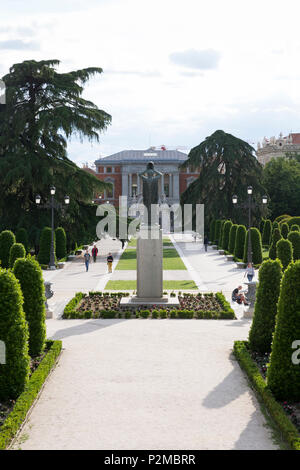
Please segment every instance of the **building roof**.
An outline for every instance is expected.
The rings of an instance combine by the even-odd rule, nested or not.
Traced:
[[[158,150],[151,148],[144,150],[125,150],[106,157],[101,158],[95,161],[95,165],[104,164],[113,164],[132,163],[146,163],[150,161],[156,163],[175,162],[182,163],[188,159],[188,155],[184,153],[177,150]]]

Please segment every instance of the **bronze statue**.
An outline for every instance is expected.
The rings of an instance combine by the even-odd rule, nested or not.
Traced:
[[[162,175],[162,174],[154,169],[154,162],[149,162],[145,171],[139,175],[143,181],[143,203],[147,210],[148,214],[148,226],[152,225],[151,224],[151,208],[152,204],[158,204],[159,198],[158,186],[158,182]]]

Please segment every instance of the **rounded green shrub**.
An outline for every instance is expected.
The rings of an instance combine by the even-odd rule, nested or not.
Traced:
[[[300,226],[296,224],[293,224],[290,228],[290,232],[295,231],[300,231]]]
[[[275,260],[277,256],[276,247],[277,243],[282,237],[279,229],[277,228],[276,227],[273,231],[272,236],[272,241],[269,252],[269,258],[273,260]]]
[[[15,399],[23,392],[29,380],[29,374],[30,360],[28,352],[28,329],[23,308],[23,299],[20,285],[13,273],[9,270],[4,270],[0,269],[0,340],[5,344],[5,364],[0,364],[0,400]]]
[[[19,258],[25,258],[26,254],[26,252],[24,246],[20,243],[15,243],[11,246],[9,260],[9,264],[10,268],[13,268],[15,261]]]
[[[282,223],[280,227],[281,227],[281,234],[284,239],[287,239],[289,231],[289,227],[287,223]]]
[[[1,267],[4,268],[9,268],[9,261],[10,249],[12,245],[16,242],[15,237],[15,236],[12,231],[6,230],[1,232],[0,237],[0,255]]]
[[[280,292],[280,286],[282,275],[282,269],[280,261],[278,260],[268,260],[263,262],[259,270],[258,279],[259,281],[257,289],[253,320],[249,334],[249,344],[252,351],[255,351],[263,354],[271,351],[272,338],[275,327],[275,322],[277,311],[277,305]]]
[[[46,334],[45,313],[45,296],[44,283],[41,269],[37,261],[32,258],[27,258],[25,259],[18,259],[15,263],[13,271],[20,283],[24,299],[24,303],[23,307],[29,328],[29,352],[31,357],[35,357],[41,354],[45,345]]]
[[[216,220],[214,219],[213,219],[212,220],[210,224],[210,228],[209,239],[211,242],[214,242],[215,238]]]
[[[287,219],[291,218],[291,216],[286,214],[282,214],[284,215],[281,215],[277,217],[276,216],[275,222],[276,220],[279,224],[283,219]]]
[[[293,344],[300,339],[300,273],[300,261],[291,264],[286,270],[283,276],[278,306],[278,310],[270,360],[267,376],[267,382],[269,387],[277,400],[283,400],[300,402],[300,365],[292,358],[295,351]]]
[[[222,248],[223,240],[224,228],[225,224],[225,220],[221,220],[221,224],[220,235],[218,245],[219,248]]]
[[[238,226],[237,224],[233,224],[230,229],[229,238],[229,242],[228,251],[232,254],[234,254],[234,251],[236,236]]]
[[[224,224],[223,229],[222,246],[223,249],[227,251],[228,250],[229,242],[229,238],[230,230],[232,226],[233,225],[231,220],[227,220]]]
[[[265,222],[265,219],[261,219],[259,226],[259,229],[262,236],[263,233],[264,226]]]
[[[214,243],[217,245],[219,242],[221,231],[222,221],[220,220],[216,220],[215,232],[215,236]]]
[[[292,243],[288,240],[282,239],[277,242],[276,246],[276,250],[277,258],[279,258],[281,262],[283,267],[283,271],[285,271],[288,266],[293,260],[293,248]]]
[[[276,221],[274,221],[272,227],[272,231],[274,231],[274,229],[278,228],[276,229],[278,229],[279,227],[279,223]]]
[[[300,216],[294,216],[296,217],[291,217],[287,220],[283,219],[289,226],[291,229],[291,226],[295,224],[299,226],[300,226]]]
[[[288,240],[292,243],[293,249],[293,260],[295,261],[300,259],[300,232],[298,231],[290,231],[288,235]]]
[[[22,243],[27,253],[29,249],[28,235],[27,230],[23,228],[19,228],[16,233],[16,242],[18,243]]]
[[[261,235],[258,229],[254,227],[251,227],[250,232],[251,237],[252,255],[252,262],[254,265],[261,264],[263,259],[262,250],[262,246]],[[248,263],[248,245],[249,231],[247,231],[244,247],[243,259],[244,263]]]
[[[50,261],[51,236],[51,228],[47,227],[45,227],[42,231],[40,238],[39,251],[38,256],[38,260],[40,264],[48,265]],[[55,250],[55,231],[54,233],[54,252]]]
[[[61,259],[66,257],[67,251],[67,243],[65,230],[61,227],[57,227],[55,231],[56,249],[56,255],[58,259]]]
[[[234,252],[234,256],[239,259],[242,259],[244,254],[244,250],[246,235],[246,227],[243,225],[238,225],[236,236]]]
[[[270,245],[272,230],[272,224],[271,220],[267,219],[265,222],[262,237],[262,244],[268,246]]]

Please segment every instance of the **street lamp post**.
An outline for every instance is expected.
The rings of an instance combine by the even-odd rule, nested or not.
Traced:
[[[39,195],[36,196],[35,201],[39,208],[50,208],[51,210],[51,239],[50,254],[49,269],[54,270],[56,269],[55,262],[54,236],[54,209],[58,210],[63,208],[63,205],[57,202],[54,197],[56,192],[56,189],[53,185],[50,189],[50,193],[51,197],[50,202],[42,205],[40,205],[41,201],[41,196]],[[69,205],[70,201],[70,197],[66,195],[64,199],[65,205]]]

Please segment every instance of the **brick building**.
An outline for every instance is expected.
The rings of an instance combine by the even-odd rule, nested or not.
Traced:
[[[139,199],[142,195],[142,180],[139,175],[145,170],[148,162],[153,160],[156,170],[162,173],[162,177],[159,183],[159,192],[162,199],[170,205],[180,202],[180,196],[188,186],[192,182],[199,176],[199,170],[190,168],[182,169],[178,167],[188,158],[186,154],[177,150],[169,150],[157,149],[153,147],[145,150],[125,150],[109,156],[95,160],[96,171],[96,175],[100,180],[112,183],[112,189],[109,191],[106,190],[102,195],[98,195],[98,202],[104,202],[108,201],[118,207],[119,200],[119,196],[127,195],[129,204]]]

